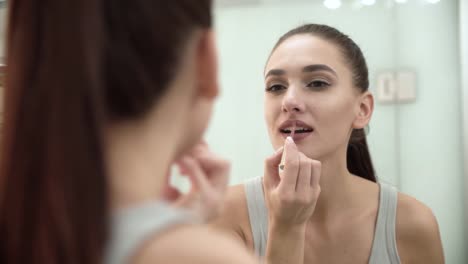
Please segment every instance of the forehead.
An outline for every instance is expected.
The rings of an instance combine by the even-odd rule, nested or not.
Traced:
[[[307,34],[302,34],[300,35],[292,36],[279,45],[272,53],[266,66],[266,72],[272,69],[283,69],[287,71],[294,71],[308,65],[319,64],[324,64],[335,70],[338,74],[340,73],[345,74],[346,70],[347,70],[343,56],[337,46],[319,37]]]

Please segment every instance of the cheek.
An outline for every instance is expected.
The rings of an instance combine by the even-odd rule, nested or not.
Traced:
[[[264,117],[266,124],[268,135],[273,146],[276,149],[281,146],[282,146],[283,142],[278,136],[279,135],[275,134],[276,130],[276,124],[278,124],[278,118],[280,117],[281,113],[281,107],[282,106],[270,99],[265,98],[264,105]]]
[[[265,98],[264,105],[264,118],[266,122],[268,128],[271,129],[272,126],[274,126],[276,118],[278,117],[278,113],[279,109],[276,105],[271,99]]]
[[[189,128],[186,133],[184,133],[185,138],[184,139],[184,147],[187,149],[191,149],[195,145],[199,143],[202,139],[205,132],[208,127],[209,122],[211,118],[213,105],[212,102],[204,102],[199,104],[196,108],[192,110],[186,122]]]
[[[323,106],[321,110],[321,119],[322,127],[328,135],[332,135],[335,137],[342,137],[346,136],[349,132],[352,126],[354,119],[354,113],[353,104],[348,101],[344,100],[339,100],[341,101],[329,102],[328,106]],[[326,111],[322,111],[326,109]]]

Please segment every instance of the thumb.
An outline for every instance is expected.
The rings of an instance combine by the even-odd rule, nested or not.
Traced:
[[[265,161],[264,176],[264,180],[265,186],[269,189],[275,186],[277,186],[279,181],[280,181],[278,169],[279,164],[280,164],[283,153],[284,148],[282,147],[281,147],[271,156],[266,159]]]
[[[162,195],[162,199],[169,202],[173,202],[180,198],[181,196],[181,194],[179,190],[169,185],[164,187]]]
[[[299,152],[297,147],[295,143],[291,137],[288,137],[285,141],[284,149],[283,154],[283,159],[285,163],[289,163],[293,161],[295,161],[299,159]]]

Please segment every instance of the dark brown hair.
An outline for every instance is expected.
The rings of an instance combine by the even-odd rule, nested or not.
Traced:
[[[103,153],[103,125],[109,120],[138,118],[144,115],[166,91],[169,83],[176,74],[181,51],[194,30],[211,28],[211,0],[185,0],[169,1],[135,0],[128,1],[118,0],[11,0],[9,4],[9,18],[7,32],[7,65],[3,136],[0,155],[0,263],[45,263],[49,264],[78,263],[101,263],[108,234],[108,190]]]
[[[341,51],[353,74],[353,84],[363,93],[367,91],[369,87],[369,83],[368,70],[366,62],[362,52],[358,45],[348,36],[334,28],[326,25],[314,24],[306,24],[293,29],[281,36],[275,45],[272,52],[283,42],[293,36],[298,35],[307,34],[319,37],[337,46]],[[347,150],[347,165],[350,172],[356,175],[374,182],[377,181],[371,158],[366,139],[366,134],[364,129],[353,129]]]

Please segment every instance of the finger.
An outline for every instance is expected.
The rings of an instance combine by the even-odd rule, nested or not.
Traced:
[[[166,173],[166,176],[164,180],[162,192],[162,199],[169,200],[167,201],[172,201],[176,199],[180,196],[180,192],[175,188],[172,186],[171,185],[170,180],[171,176],[170,169],[168,169]]]
[[[171,202],[175,201],[180,198],[181,194],[179,190],[171,186],[168,185],[164,187],[162,195],[162,199],[167,201]]]
[[[180,160],[176,162],[177,167],[179,171],[179,174],[183,175],[187,175],[188,174],[188,170],[184,164],[182,164],[182,163]]]
[[[195,190],[203,191],[207,191],[210,188],[208,180],[205,174],[201,168],[198,162],[193,158],[189,156],[185,156],[177,163],[179,164],[183,167],[186,172],[186,174],[189,178],[190,181]]]
[[[265,165],[264,172],[265,173],[264,178],[265,187],[269,189],[273,188],[277,186],[280,180],[278,169],[283,153],[283,147],[280,147],[272,156],[268,157],[265,161]]]
[[[194,158],[199,162],[201,168],[205,173],[208,180],[212,186],[218,189],[223,189],[227,186],[229,179],[230,168],[230,164],[227,160],[223,159],[216,155],[208,152]]]
[[[320,186],[321,168],[321,162],[316,160],[311,160],[311,185],[314,189]]]
[[[210,150],[207,144],[203,142],[198,145],[197,150],[192,153],[192,157],[199,162],[200,166],[207,176],[213,183],[217,183],[221,184],[225,183],[227,184],[230,167],[230,163],[226,160],[222,158],[218,155],[210,151]]]
[[[284,162],[285,160],[284,168],[279,186],[280,189],[295,190],[296,188],[297,180],[299,169],[299,153],[297,147],[291,137],[288,137],[285,141],[284,151],[283,156],[284,154]]]
[[[310,159],[304,155],[305,154],[300,153],[300,168],[297,183],[296,191],[300,193],[304,193],[310,192],[311,186],[311,181],[312,163]]]

